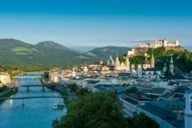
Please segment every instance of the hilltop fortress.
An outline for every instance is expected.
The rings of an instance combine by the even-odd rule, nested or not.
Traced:
[[[177,40],[173,41],[169,41],[165,39],[163,40],[155,40],[150,42],[140,43],[139,43],[138,47],[135,48],[130,51],[128,51],[128,55],[130,56],[145,55],[143,54],[147,53],[148,49],[153,48],[153,49],[160,48],[165,48],[166,51],[170,50],[179,51],[184,51],[184,48],[180,47],[180,42]]]
[[[155,41],[148,43],[140,43],[139,46],[141,48],[153,48],[166,47],[164,48],[169,47],[179,47],[180,45],[179,41],[178,40],[174,41],[162,40],[155,40]]]
[[[127,55],[123,57],[123,60],[125,61],[120,61],[120,57],[118,55],[114,61],[111,55],[109,59],[108,58],[107,65],[109,66],[113,66],[115,71],[131,71],[135,69],[142,70],[142,69],[144,70],[151,69],[155,69],[155,60],[153,52],[149,55],[148,54],[148,50],[151,49],[164,48],[166,52],[167,51],[169,50],[180,51],[184,51],[185,49],[181,47],[179,42],[178,40],[174,41],[162,40],[156,40],[149,43],[141,43],[135,48],[130,51],[127,52]],[[135,56],[143,56],[145,57],[145,61],[144,62],[137,65],[133,64],[131,64],[130,59],[130,57],[134,57]],[[171,74],[174,74],[173,58],[171,57],[170,63],[169,67]],[[167,68],[166,64],[165,66],[164,64],[164,72],[166,72]]]

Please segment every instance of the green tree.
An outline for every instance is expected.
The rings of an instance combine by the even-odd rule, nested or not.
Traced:
[[[138,115],[136,115],[132,118],[128,118],[128,119],[124,118],[124,117],[122,113],[122,108],[121,103],[117,100],[115,95],[112,93],[90,93],[79,97],[76,101],[71,102],[68,106],[68,115],[64,117],[60,120],[55,120],[53,123],[53,127],[56,128],[159,128],[159,126],[155,121],[144,114],[142,113]]]
[[[69,85],[69,87],[71,91],[76,93],[79,88],[77,84],[76,83],[72,83],[74,84]]]
[[[128,128],[128,124],[121,112],[121,105],[114,95],[103,93],[89,93],[91,94],[84,95],[78,98],[78,100],[71,103],[68,108],[68,114],[67,116],[62,118],[58,123],[58,121],[54,121],[54,125],[53,123],[54,128],[124,128]]]
[[[156,123],[155,120],[152,119],[147,116],[143,113],[142,113],[138,115],[137,115],[132,118],[127,119],[129,123],[130,127],[131,128],[159,128],[159,124]]]
[[[125,91],[127,92],[125,93],[137,93],[138,91],[137,87],[131,87]]]

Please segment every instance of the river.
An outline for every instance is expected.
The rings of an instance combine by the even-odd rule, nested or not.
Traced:
[[[52,121],[56,119],[60,119],[63,115],[66,115],[67,111],[66,109],[60,110],[55,110],[51,107],[56,104],[64,101],[60,98],[56,99],[50,98],[48,99],[44,98],[46,99],[41,98],[43,99],[29,99],[21,100],[23,99],[15,100],[7,100],[0,104],[0,128],[51,128],[52,126]],[[46,88],[44,89],[46,90],[42,91],[42,87],[35,86],[33,87],[29,87],[27,92],[27,87],[20,87],[17,93],[12,96],[12,97],[33,96],[60,96],[60,94],[56,92],[50,90]],[[21,85],[25,83],[25,85],[40,85],[40,83],[37,79],[33,79],[27,78],[23,79],[17,78],[17,82],[21,84]]]

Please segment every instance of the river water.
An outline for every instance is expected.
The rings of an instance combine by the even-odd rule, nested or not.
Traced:
[[[63,102],[63,99],[60,98],[56,99],[52,98],[46,99],[41,98],[43,99],[29,99],[21,100],[23,99],[15,100],[7,100],[0,104],[0,128],[51,128],[52,126],[52,121],[56,119],[60,119],[63,115],[66,115],[66,109],[60,110],[55,110],[51,107],[57,104]],[[26,87],[20,87],[17,93],[11,97],[33,96],[59,96],[61,95],[57,93],[46,88],[43,92],[41,85],[40,87],[36,86],[33,86],[28,88],[28,92]],[[28,78],[22,79],[18,78],[17,81],[18,83],[28,85],[40,85],[40,82],[36,79],[32,79]]]

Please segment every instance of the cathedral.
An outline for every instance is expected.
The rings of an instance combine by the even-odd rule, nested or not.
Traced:
[[[114,69],[117,71],[129,71],[130,69],[130,63],[129,58],[127,55],[126,58],[124,62],[120,62],[119,58],[117,55],[114,65]]]
[[[123,62],[121,62],[118,56],[116,57],[115,62],[111,56],[110,57],[107,62],[108,67],[109,66],[113,66],[115,71],[129,71],[130,69],[130,64],[129,57],[128,54],[125,58],[125,61]]]
[[[114,61],[111,55],[107,62],[108,67],[109,66],[113,66],[115,71],[130,71],[131,69],[131,64],[129,59],[129,55],[127,54],[126,58],[125,56],[125,61],[120,61],[119,57],[117,56],[115,60]],[[152,53],[150,62],[149,60],[148,62],[147,58],[148,57],[146,53],[145,57],[145,60],[143,64],[142,63],[142,68],[144,69],[155,68],[155,61],[153,53]]]

